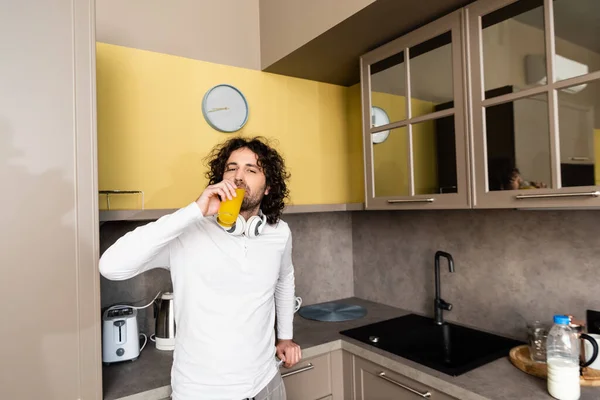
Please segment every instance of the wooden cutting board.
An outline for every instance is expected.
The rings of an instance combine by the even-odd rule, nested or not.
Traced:
[[[545,363],[534,362],[530,357],[529,347],[526,345],[522,345],[511,349],[509,357],[513,365],[524,372],[543,379],[547,379],[547,367]],[[582,386],[596,386],[600,387],[600,370],[597,370],[589,368],[583,368],[583,374],[580,378],[580,382]]]

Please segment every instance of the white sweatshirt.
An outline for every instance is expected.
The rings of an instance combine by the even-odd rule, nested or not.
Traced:
[[[105,251],[100,260],[100,273],[110,280],[125,280],[153,268],[162,267],[170,270],[173,285],[176,329],[176,340],[171,378],[173,400],[239,400],[256,395],[278,372],[275,356],[275,308],[277,317],[277,338],[292,339],[294,306],[294,270],[291,258],[292,246],[291,232],[287,224],[280,220],[277,224],[265,226],[259,237],[232,236],[219,227],[213,217],[204,217],[195,202],[186,207],[127,233]]]

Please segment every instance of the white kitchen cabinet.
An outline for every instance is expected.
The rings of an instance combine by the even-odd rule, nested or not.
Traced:
[[[0,285],[3,318],[0,351],[4,360],[0,388],[0,399],[100,400],[102,387],[100,337],[98,253],[97,190],[96,181],[95,4],[94,0],[60,0],[51,2],[20,0],[0,2],[0,22],[2,57],[0,64],[0,173],[2,180],[2,221],[0,225],[2,278]],[[18,307],[8,305],[18,302]]]
[[[420,209],[469,208],[470,204],[467,164],[467,133],[466,126],[463,48],[462,28],[463,13],[459,11],[450,14],[370,52],[361,57],[363,140],[365,163],[365,197],[366,209]]]
[[[280,369],[285,386],[288,400],[340,400],[344,399],[345,385],[343,374],[344,369],[342,365],[342,350],[336,350],[321,355],[301,360],[298,364],[291,369],[282,368]]]
[[[295,367],[289,370],[282,367],[281,372],[285,385],[288,400],[317,400],[329,395],[332,393],[331,384],[331,365],[330,354],[328,353],[320,356],[300,361]]]
[[[600,103],[600,30],[590,17],[597,11],[587,2],[510,0],[480,0],[373,50],[361,57],[362,105],[366,209],[539,208],[600,208]],[[567,27],[582,26],[575,30]]]
[[[598,29],[592,24],[585,23],[586,15],[594,15],[591,5],[573,1],[571,11],[567,10],[567,1],[534,2],[522,0],[480,0],[467,6],[468,14],[466,33],[469,38],[470,113],[472,117],[471,135],[472,139],[471,164],[473,168],[473,208],[585,208],[600,207],[600,189],[596,164],[598,145],[593,142],[600,123],[594,116],[600,108],[600,53],[588,46],[581,45],[590,35],[579,29],[567,31],[566,26],[586,26],[590,29]],[[518,187],[510,183],[514,168],[518,168],[523,183]]]
[[[455,398],[438,391],[428,386],[385,368],[379,365],[356,356],[354,356],[354,368],[355,400],[415,400],[421,398],[428,398],[434,400],[457,400]]]

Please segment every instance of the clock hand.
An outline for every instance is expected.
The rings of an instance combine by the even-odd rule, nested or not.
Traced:
[[[229,107],[220,107],[218,108],[213,108],[210,110],[207,111],[209,112],[220,111],[225,110],[229,110]]]

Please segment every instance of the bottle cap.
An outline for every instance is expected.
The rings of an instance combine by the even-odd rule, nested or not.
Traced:
[[[570,322],[570,320],[568,316],[564,315],[555,315],[554,318],[554,322],[555,324],[564,325],[568,325]]]

